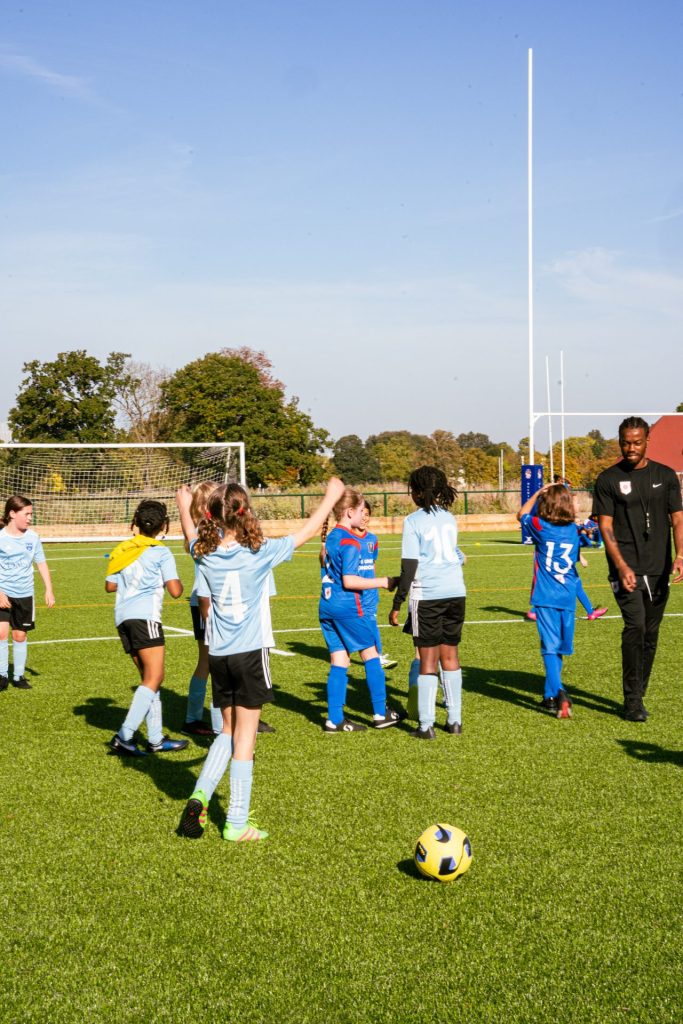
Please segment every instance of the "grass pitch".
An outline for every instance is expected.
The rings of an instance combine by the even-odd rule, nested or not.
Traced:
[[[620,618],[608,586],[603,553],[590,553],[584,583],[595,604],[608,604],[610,618],[577,622],[575,655],[566,662],[565,679],[574,700],[574,719],[559,722],[538,710],[542,681],[537,630],[525,621],[532,555],[510,535],[461,535],[469,602],[461,652],[464,667],[464,735],[421,744],[408,736],[409,725],[381,732],[334,736],[322,734],[327,656],[317,625],[318,544],[310,544],[277,572],[278,595],[272,603],[278,653],[271,658],[278,699],[263,715],[278,731],[259,738],[252,805],[256,820],[271,833],[264,844],[228,845],[219,836],[227,806],[227,775],[211,803],[209,827],[199,843],[180,839],[174,832],[209,744],[132,763],[107,755],[106,743],[125,715],[136,677],[114,634],[113,599],[103,593],[106,546],[48,545],[58,606],[37,611],[38,628],[30,639],[28,673],[34,691],[0,693],[0,909],[0,1022],[140,1021],[349,1022],[673,1022],[681,1020],[681,769],[683,765],[680,651],[683,585],[672,590],[647,704],[652,716],[645,725],[624,723],[616,714],[620,705]],[[468,874],[448,886],[422,880],[411,863],[415,838],[438,820],[458,825],[471,836],[475,858]],[[186,597],[165,603],[168,678],[162,691],[165,731],[178,735],[196,650],[189,619]],[[400,660],[387,679],[391,701],[404,704],[412,645],[399,630],[382,629],[385,650]],[[361,665],[350,670],[349,714],[368,722],[370,710]],[[381,538],[380,572],[397,571],[401,538]],[[191,561],[173,544],[189,595]],[[383,594],[380,621],[386,620],[390,599]]]

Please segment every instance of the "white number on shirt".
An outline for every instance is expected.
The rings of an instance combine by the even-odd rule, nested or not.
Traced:
[[[221,614],[231,617],[235,623],[242,622],[245,616],[246,606],[242,600],[240,580],[238,571],[227,571],[225,578],[217,603],[218,608]]]
[[[436,525],[424,535],[424,539],[432,543],[434,550],[434,556],[433,560],[434,564],[442,564],[444,561],[450,563],[459,562],[457,554],[457,528],[451,523],[446,523],[439,529]]]
[[[551,573],[558,582],[564,584],[566,576],[572,568],[573,563],[570,554],[574,545],[567,543],[561,543],[557,546],[555,541],[548,541],[546,551],[546,560],[545,567],[547,572]],[[553,561],[556,546],[560,547],[560,557],[561,561]]]

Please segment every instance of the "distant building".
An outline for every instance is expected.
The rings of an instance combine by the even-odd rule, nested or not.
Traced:
[[[648,449],[648,456],[654,460],[669,466],[679,474],[683,474],[683,416],[663,416],[653,424],[650,430]]]

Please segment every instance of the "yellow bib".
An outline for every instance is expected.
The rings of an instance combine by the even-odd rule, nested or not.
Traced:
[[[162,545],[161,541],[144,535],[138,534],[129,539],[119,543],[109,556],[107,575],[112,575],[121,571],[136,560],[145,550],[151,546]]]

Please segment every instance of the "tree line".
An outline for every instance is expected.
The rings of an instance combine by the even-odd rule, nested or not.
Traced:
[[[206,354],[173,372],[133,360],[127,353],[113,352],[103,362],[81,349],[61,353],[52,361],[31,360],[23,365],[24,376],[8,419],[14,442],[59,442],[63,443],[244,441],[247,453],[248,485],[289,488],[313,486],[334,471],[350,484],[405,482],[413,467],[427,463],[440,467],[457,486],[497,488],[502,470],[505,487],[518,485],[520,463],[527,460],[528,439],[522,438],[516,449],[506,442],[494,442],[485,434],[472,431],[456,435],[440,428],[428,436],[403,430],[373,434],[364,441],[353,433],[334,440],[325,429],[316,426],[294,398],[288,398],[266,354],[243,346]],[[565,474],[576,488],[589,487],[599,472],[619,457],[617,444],[593,430],[585,437],[572,437],[565,440]],[[553,448],[556,469],[560,464],[560,443]],[[536,457],[548,466],[548,453]]]

